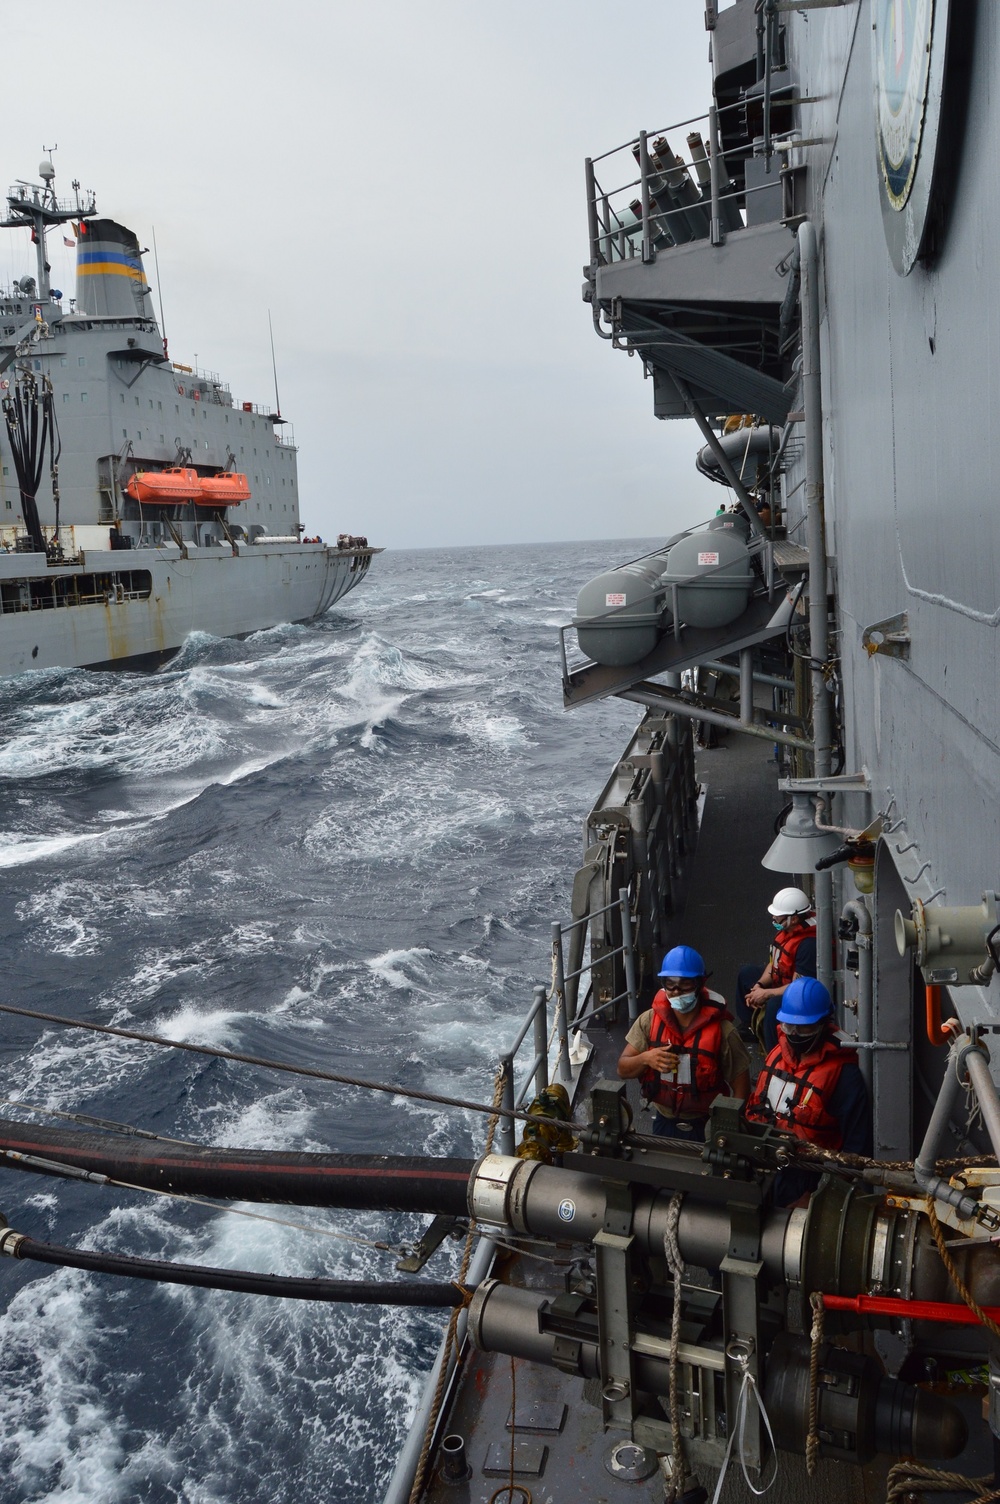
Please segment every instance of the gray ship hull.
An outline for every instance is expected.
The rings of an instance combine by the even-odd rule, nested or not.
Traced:
[[[0,676],[53,667],[104,667],[164,659],[178,650],[192,630],[219,636],[242,636],[284,621],[305,621],[322,614],[365,576],[373,550],[339,549],[321,544],[237,544],[231,549],[185,547],[110,552],[86,550],[74,566],[47,566],[43,554],[0,554]]]

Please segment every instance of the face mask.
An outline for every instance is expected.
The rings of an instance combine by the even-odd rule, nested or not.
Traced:
[[[786,1042],[791,1052],[796,1058],[800,1058],[814,1048],[817,1043],[823,1029],[817,1029],[808,1035],[798,1037],[786,1035]]]
[[[790,921],[785,918],[780,917],[776,918],[772,918],[772,923],[773,929],[777,932],[781,932]]]
[[[684,1012],[690,1011],[695,1005],[697,1001],[697,991],[690,992],[676,996],[669,997],[670,1005],[675,1011]]]

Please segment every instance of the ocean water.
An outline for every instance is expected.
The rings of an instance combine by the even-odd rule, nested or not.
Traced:
[[[360,589],[314,625],[279,627],[239,642],[196,636],[157,674],[48,671],[0,682],[0,917],[9,1002],[487,1101],[496,1060],[548,970],[549,923],[566,915],[584,818],[637,717],[625,704],[561,709],[556,627],[570,618],[581,582],[645,545],[623,542],[385,553]],[[0,1502],[245,1504],[380,1499],[440,1337],[437,1314],[341,1308],[131,1282],[4,1261],[0,1271]],[[2,1098],[99,1115],[216,1146],[477,1155],[484,1121],[459,1112],[2,1016]],[[58,1243],[231,1267],[330,1277],[394,1276],[393,1259],[342,1237],[413,1239],[420,1218],[254,1207],[316,1228],[307,1232],[172,1200],[4,1171],[0,1206],[16,1229]],[[450,1273],[448,1249],[427,1267],[430,1279]]]

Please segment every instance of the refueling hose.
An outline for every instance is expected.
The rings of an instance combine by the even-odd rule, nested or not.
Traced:
[[[58,1174],[57,1164],[147,1189],[255,1202],[425,1213],[464,1216],[467,1212],[467,1190],[474,1163],[472,1159],[267,1151],[189,1146],[145,1141],[0,1119],[0,1150],[53,1161],[50,1171],[37,1162],[19,1164],[14,1157],[0,1162],[36,1173]]]
[[[466,1303],[466,1293],[452,1282],[357,1281],[301,1278],[142,1259],[95,1251],[73,1249],[47,1244],[5,1228],[0,1234],[0,1254],[46,1264],[151,1281],[329,1303],[373,1304],[436,1308],[461,1306]]]

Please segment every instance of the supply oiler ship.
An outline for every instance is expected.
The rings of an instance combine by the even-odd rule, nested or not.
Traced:
[[[295,444],[277,403],[237,402],[220,376],[170,359],[135,232],[98,213],[95,196],[74,181],[72,198],[57,197],[52,157],[42,160],[38,181],[19,180],[8,190],[0,226],[19,238],[29,263],[0,302],[0,675],[51,667],[95,667],[160,661],[177,650],[191,631],[237,637],[286,621],[304,621],[323,613],[364,577],[374,554],[364,538],[342,533],[335,546],[302,536]],[[47,241],[52,234],[75,246],[76,296],[53,286]]]
[[[586,164],[585,310],[614,357],[631,355],[659,419],[693,418],[704,505],[687,530],[586,584],[561,641],[562,694],[572,715],[603,695],[637,702],[645,715],[586,821],[582,863],[553,922],[552,971],[499,1064],[493,1101],[462,1104],[482,1114],[484,1155],[477,1160],[219,1150],[7,1122],[0,1132],[6,1162],[33,1174],[86,1176],[223,1198],[393,1209],[431,1217],[396,1280],[356,1284],[176,1265],[49,1245],[8,1228],[1,1253],[129,1276],[301,1297],[450,1307],[450,1323],[385,1501],[700,1500],[817,1489],[822,1498],[997,1497],[1000,1424],[1000,1108],[996,1080],[1000,769],[997,680],[998,593],[990,427],[998,296],[987,268],[1000,238],[1000,195],[989,190],[1000,154],[998,14],[973,0],[739,0],[725,8],[705,7],[713,90],[705,119],[650,130]],[[625,1028],[648,1003],[665,949],[681,940],[711,957],[713,985],[731,992],[737,966],[767,947],[760,930],[774,886],[805,885],[816,908],[817,974],[834,996],[842,1034],[855,1044],[872,1105],[874,1157],[838,1154],[746,1122],[735,1099],[716,1099],[705,1145],[659,1138],[615,1067]],[[776,1204],[775,1177],[796,1162],[815,1171],[817,1188],[795,1207]],[[449,1233],[465,1239],[459,1267],[448,1261]],[[354,1085],[408,1093],[409,1088],[356,1077]]]

